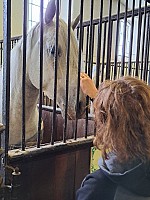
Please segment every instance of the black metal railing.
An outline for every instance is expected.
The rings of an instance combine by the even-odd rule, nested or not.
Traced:
[[[78,138],[77,132],[79,107],[80,85],[80,74],[81,70],[86,72],[91,77],[95,78],[97,88],[101,82],[106,79],[114,79],[118,77],[127,75],[136,76],[144,80],[149,84],[150,82],[149,46],[150,42],[150,7],[147,6],[147,1],[145,1],[145,6],[141,9],[141,0],[139,0],[139,8],[135,9],[134,0],[133,3],[132,10],[128,11],[128,1],[126,1],[124,12],[120,14],[120,0],[118,0],[118,6],[116,15],[112,15],[112,0],[109,0],[109,13],[107,17],[103,17],[103,0],[100,0],[99,19],[93,19],[94,0],[91,0],[90,9],[90,17],[88,21],[84,22],[83,21],[84,0],[80,0],[80,23],[77,28],[77,33],[79,41],[78,68],[77,95],[76,118],[74,133],[74,141]],[[4,150],[4,167],[8,165],[9,135],[9,128],[10,84],[10,51],[22,36],[11,38],[11,2],[8,0],[3,0],[4,4],[4,40],[0,40],[0,66],[3,62],[4,71],[3,100],[3,124],[6,126],[2,138],[2,147]],[[59,38],[58,34],[59,30],[59,0],[56,0],[56,24],[54,62],[54,90],[53,101],[49,100],[47,97],[43,96],[42,84],[43,76],[42,72],[43,68],[43,15],[42,0],[41,0],[40,35],[39,33],[40,41],[40,69],[39,92],[39,118],[37,140],[36,148],[40,148],[41,144],[40,137],[41,139],[41,122],[42,104],[52,105],[54,109],[48,109],[53,112],[53,122],[51,138],[51,145],[55,145],[54,136],[56,131],[57,97],[58,60],[59,44]],[[26,67],[26,33],[26,22],[27,18],[26,13],[27,6],[26,5],[27,1],[24,1],[23,45],[23,72],[22,83],[24,86],[22,92],[22,130],[21,150],[22,148],[23,152],[26,148],[25,109],[25,97]],[[71,1],[69,1],[68,22],[68,26],[67,35],[68,39],[67,44],[66,69],[66,77],[64,77],[66,81],[66,106],[68,103],[68,95],[69,79],[68,81],[70,54],[70,31],[71,9]],[[63,142],[66,143],[67,117],[67,107],[65,111],[63,138]],[[86,118],[85,139],[87,137],[88,116],[89,112],[87,108],[86,113]],[[7,185],[7,175],[4,169],[5,185]],[[129,19],[131,23],[128,31],[127,23]],[[120,34],[121,29],[121,23],[123,23],[122,37]],[[88,97],[86,103],[87,107],[90,102]],[[83,63],[81,63],[82,55],[85,57]],[[129,35],[128,48],[127,45],[127,36]],[[137,31],[134,27],[136,23],[137,27]],[[119,52],[119,46],[121,46],[121,50]]]
[[[145,1],[145,6],[141,8],[141,1],[139,1],[139,8],[135,10],[135,1],[133,1],[132,10],[128,11],[128,1],[126,1],[125,8],[124,12],[120,13],[120,7],[121,5],[120,0],[118,2],[117,14],[112,15],[112,0],[109,1],[109,16],[105,17],[102,17],[104,7],[103,6],[103,0],[101,0],[100,15],[100,19],[93,19],[92,22],[90,21],[83,22],[84,41],[84,45],[83,52],[85,58],[84,63],[85,72],[87,72],[90,65],[91,71],[92,73],[93,63],[96,65],[96,86],[98,87],[99,83],[106,79],[114,79],[119,76],[128,75],[137,76],[142,79],[149,83],[149,38],[150,28],[149,24],[150,6],[147,6],[147,1]],[[88,49],[90,41],[92,40],[97,42],[93,49],[93,46]],[[96,49],[95,58],[90,58],[93,53],[94,48]],[[93,27],[93,31],[90,30],[89,34],[89,27]],[[120,35],[121,30],[123,35]],[[121,29],[121,23],[122,24],[122,31]],[[79,36],[79,29],[78,34]]]

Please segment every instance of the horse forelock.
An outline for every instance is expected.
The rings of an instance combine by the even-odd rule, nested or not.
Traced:
[[[28,32],[27,37],[27,50],[32,50],[32,49],[38,40],[39,42],[40,34],[40,23],[38,23]],[[55,45],[55,31],[56,29],[55,24],[55,20],[48,25],[46,24],[43,25],[43,40],[45,40],[47,42]],[[59,22],[59,40],[58,38],[59,44],[65,44],[65,49],[67,46],[67,42],[68,36],[67,34],[68,30],[66,22],[62,19],[60,17]],[[77,51],[77,42],[74,35],[74,33],[71,29],[71,34],[70,39],[71,37],[71,42],[75,50]]]

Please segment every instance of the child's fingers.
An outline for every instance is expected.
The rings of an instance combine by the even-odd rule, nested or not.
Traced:
[[[89,78],[89,77],[86,73],[82,72],[80,74],[81,79],[82,78]]]

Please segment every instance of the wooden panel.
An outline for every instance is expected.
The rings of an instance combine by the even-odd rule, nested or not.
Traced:
[[[39,156],[34,156],[29,159],[24,159],[22,158],[16,162],[12,160],[10,164],[16,167],[17,165],[20,169],[21,173],[21,185],[22,183],[21,192],[21,200],[75,200],[75,193],[76,189],[80,187],[82,181],[85,175],[89,174],[90,152],[90,148],[91,144],[85,146],[79,145],[79,149],[78,147],[59,152],[56,154],[43,154]]]
[[[55,180],[55,186],[54,199],[58,200],[61,199],[67,200],[68,199],[72,199],[73,197],[74,182],[75,176],[74,178],[75,170],[75,152],[71,152],[73,153],[66,153],[68,154],[58,156],[56,160],[55,161],[55,166],[56,168],[54,180]]]
[[[84,149],[78,150],[76,153],[76,161],[75,176],[75,187],[74,191],[75,191],[80,187],[81,183],[87,174],[90,173],[90,148],[86,148]]]

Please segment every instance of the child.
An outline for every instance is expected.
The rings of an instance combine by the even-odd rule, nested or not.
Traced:
[[[81,88],[85,94],[89,95],[91,98],[95,98],[94,103],[96,130],[96,136],[94,140],[94,144],[102,153],[102,157],[99,161],[100,169],[86,176],[76,194],[76,199],[79,200],[150,200],[150,87],[144,82],[136,78],[128,77],[124,77],[111,81],[105,81],[99,86],[99,90],[96,89],[93,82],[84,72],[81,76]]]

